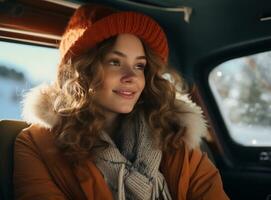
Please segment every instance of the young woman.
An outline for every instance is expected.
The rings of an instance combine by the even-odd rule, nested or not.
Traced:
[[[197,149],[201,136],[206,131],[205,122],[201,115],[201,109],[191,102],[182,91],[178,91],[178,99],[176,98],[177,88],[182,88],[182,81],[178,75],[171,73],[171,80],[164,78],[167,71],[168,47],[166,36],[161,28],[154,20],[147,16],[136,12],[118,12],[106,7],[90,5],[86,5],[79,8],[72,17],[60,43],[61,59],[56,82],[51,85],[43,85],[39,86],[26,95],[23,114],[26,121],[33,125],[22,131],[16,139],[15,148],[14,186],[16,199],[37,199],[41,200],[72,199],[104,200],[111,199],[121,200],[130,199],[148,200],[153,199],[177,199],[181,200],[190,199],[217,199],[222,200],[228,198],[223,189],[219,172],[206,156]]]

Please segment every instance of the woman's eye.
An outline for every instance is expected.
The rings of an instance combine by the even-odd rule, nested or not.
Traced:
[[[107,63],[109,63],[109,65],[116,66],[120,66],[120,61],[116,60],[111,60]]]
[[[136,68],[140,70],[144,70],[146,65],[145,63],[140,63],[136,65]]]

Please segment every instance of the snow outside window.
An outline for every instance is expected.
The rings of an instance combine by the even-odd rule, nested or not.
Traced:
[[[38,84],[46,82],[50,82],[54,80],[56,75],[56,69],[58,62],[59,58],[59,54],[57,49],[27,45],[5,42],[0,42],[0,119],[21,119],[21,103],[23,95],[30,89]]]
[[[257,54],[231,60],[224,63],[213,69],[209,76],[209,84],[216,100],[225,122],[229,133],[233,140],[238,143],[245,146],[271,146],[271,51]]]

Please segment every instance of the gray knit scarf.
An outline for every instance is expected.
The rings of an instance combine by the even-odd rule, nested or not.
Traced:
[[[172,199],[165,179],[163,175],[159,170],[159,168],[162,156],[162,152],[155,145],[143,116],[138,114],[131,118],[124,120],[122,124],[123,124],[119,134],[118,141],[115,143],[106,132],[101,133],[101,140],[106,142],[110,145],[108,147],[96,149],[94,152],[94,162],[103,175],[105,180],[109,186],[111,190],[115,200],[154,200],[158,199],[165,200],[170,200]]]

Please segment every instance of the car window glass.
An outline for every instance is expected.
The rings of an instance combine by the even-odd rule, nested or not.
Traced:
[[[271,146],[271,51],[234,59],[221,64],[212,70],[209,76],[209,84],[213,93],[225,122],[230,135],[235,142],[245,146]]]
[[[58,63],[59,55],[58,50],[53,48],[42,47],[29,45],[20,44],[8,42],[0,42],[0,108],[1,110],[0,115],[0,119],[20,119],[21,107],[21,101],[24,94],[26,92],[31,88],[43,82],[50,82],[55,79],[56,71],[56,67]]]

